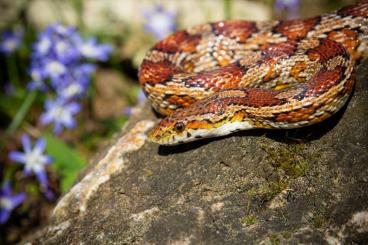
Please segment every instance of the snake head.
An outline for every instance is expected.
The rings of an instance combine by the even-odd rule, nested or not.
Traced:
[[[213,100],[209,103],[204,103],[206,110],[202,109],[203,102],[199,101],[189,108],[182,109],[163,119],[148,133],[148,139],[153,142],[163,145],[173,145],[190,142],[198,139],[216,137],[226,135],[240,130],[251,129],[253,127],[246,118],[244,111],[232,106],[224,108],[221,108],[216,105],[219,101]],[[212,109],[214,105],[218,109]],[[225,112],[221,109],[229,109]]]
[[[163,145],[173,145],[185,143],[193,141],[204,138],[209,138],[222,136],[227,135],[240,130],[244,130],[254,128],[248,121],[238,120],[233,120],[223,119],[217,122],[212,122],[208,120],[191,121],[183,120],[173,120],[169,117],[162,120],[148,133],[148,137],[150,141]]]
[[[191,136],[188,130],[188,128],[186,128],[186,123],[185,121],[181,121],[173,120],[170,118],[166,118],[162,120],[148,133],[148,137],[150,141],[160,144],[165,145],[171,145],[178,144],[190,141]]]
[[[160,144],[167,145],[180,144],[200,139],[227,135],[240,130],[255,128],[247,116],[247,112],[243,109],[242,100],[243,98],[247,103],[247,91],[238,89],[234,89],[232,90],[225,90],[217,93],[204,99],[197,101],[190,106],[176,111],[159,122],[150,132],[148,136],[151,141]]]

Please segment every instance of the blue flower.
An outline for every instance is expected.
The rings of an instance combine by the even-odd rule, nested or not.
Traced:
[[[86,94],[89,84],[92,73],[94,73],[96,68],[95,66],[87,63],[76,66],[76,68],[67,73],[60,79],[56,82],[52,83],[53,87],[57,92],[58,97],[62,98],[66,100],[72,99],[79,98],[85,94]]]
[[[41,190],[46,198],[50,201],[51,201],[55,200],[56,196],[54,192],[51,190],[50,186],[46,186],[48,187],[41,188],[43,189]]]
[[[50,51],[52,43],[52,41],[47,33],[41,33],[39,36],[38,40],[33,46],[33,48],[35,52],[33,55],[36,56],[41,56],[41,57],[45,55]]]
[[[33,90],[38,89],[44,91],[48,90],[47,89],[47,86],[45,82],[44,83],[45,76],[45,72],[41,68],[34,66],[29,71],[29,73],[32,79],[27,85],[27,87],[29,90]]]
[[[59,78],[67,72],[67,66],[65,65],[60,61],[56,59],[46,59],[44,65],[44,71],[45,75],[53,80],[54,80]]]
[[[144,15],[146,19],[145,30],[153,34],[156,38],[161,39],[165,38],[168,35],[174,31],[175,31],[176,27],[175,19],[176,15],[174,13],[166,11],[165,10],[162,5],[156,5],[152,10],[148,11],[145,12]]]
[[[84,40],[80,38],[79,40],[78,38],[77,44],[79,51],[83,57],[103,61],[107,61],[108,57],[112,50],[112,46],[108,44],[97,44],[97,42],[95,38],[90,38],[86,40]]]
[[[2,35],[0,43],[0,51],[5,54],[10,54],[12,53],[21,46],[23,34],[23,32],[19,31],[7,31],[2,34]]]
[[[42,124],[47,124],[54,123],[54,130],[55,134],[60,134],[63,128],[63,127],[70,128],[74,128],[76,124],[74,117],[74,115],[80,111],[80,105],[75,102],[69,102],[61,98],[57,98],[56,100],[47,100],[45,103],[45,107],[46,111],[41,115],[40,120]]]
[[[69,40],[64,38],[64,39],[57,40],[54,44],[54,51],[57,58],[59,60],[64,63],[68,63],[70,61],[74,61],[79,59],[80,58],[80,54],[75,45],[71,41],[73,40]]]
[[[66,26],[62,24],[58,23],[51,25],[48,27],[48,31],[53,32],[54,32],[59,35],[65,37],[71,37],[75,34],[77,33],[75,27],[70,26]]]
[[[9,159],[24,164],[24,174],[27,176],[33,173],[35,174],[42,187],[46,187],[48,183],[47,182],[47,176],[45,170],[45,165],[52,163],[52,157],[43,154],[46,144],[45,140],[43,138],[39,138],[36,142],[34,148],[32,148],[30,138],[27,134],[22,136],[22,141],[24,152],[13,151],[9,153]]]
[[[33,45],[32,62],[32,66],[44,70],[45,74],[45,78],[57,79],[61,75],[68,71],[67,66],[72,67],[81,57],[79,52],[74,42],[74,41],[79,35],[74,28],[70,27],[66,27],[59,24],[55,24],[47,27],[44,32],[39,34],[37,42]]]
[[[80,106],[75,102],[69,102],[78,99],[86,94],[92,75],[96,69],[95,65],[84,61],[92,59],[102,61],[106,61],[112,50],[112,46],[107,44],[98,44],[95,38],[83,39],[74,27],[70,27],[59,24],[54,24],[45,28],[43,32],[38,35],[38,40],[33,46],[30,74],[32,79],[27,86],[29,90],[37,89],[44,90],[50,89],[49,92],[55,92],[57,99],[53,101],[46,101],[45,106],[46,111],[41,116],[40,121],[44,124],[54,123],[54,133],[59,134],[64,127],[71,128],[75,126],[74,115],[80,111]]]
[[[122,111],[122,112],[124,116],[129,117],[131,116],[133,111],[131,106],[125,106]]]
[[[26,196],[24,192],[19,193],[14,195],[12,194],[11,185],[9,181],[5,182],[1,190],[0,191],[0,224],[5,224],[9,218],[12,211],[14,209],[21,204],[24,200]]]
[[[83,81],[80,87],[84,87],[85,81],[90,79],[91,75],[95,70],[90,68],[88,72],[83,68],[83,72],[77,72],[81,67],[93,67],[88,63],[82,63],[84,58],[106,61],[112,50],[112,46],[107,44],[98,44],[94,38],[91,38],[86,40],[82,39],[74,27],[69,27],[58,24],[54,24],[47,27],[44,32],[40,33],[37,42],[33,45],[33,49],[31,65],[32,69],[31,70],[32,81],[28,88],[33,89],[38,88],[42,85],[42,81],[49,79],[55,89],[60,89],[62,84],[68,86],[76,81]],[[81,78],[81,76],[85,76],[87,78]]]
[[[138,103],[141,103],[145,101],[146,100],[146,96],[143,90],[144,89],[140,89],[138,95],[137,94],[137,99]]]
[[[277,11],[280,11],[286,9],[288,10],[288,17],[291,18],[296,18],[298,17],[298,13],[300,2],[299,0],[276,0],[275,4],[274,6]]]
[[[66,100],[80,97],[82,95],[85,93],[88,85],[89,84],[85,82],[81,82],[77,80],[66,80],[65,85],[64,83],[58,91],[58,96],[63,99]]]

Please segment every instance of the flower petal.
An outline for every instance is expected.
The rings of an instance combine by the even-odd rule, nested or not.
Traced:
[[[2,187],[0,194],[1,192],[1,194],[7,196],[5,195],[10,195],[12,191],[11,189],[11,185],[10,181],[5,181],[5,182]]]
[[[67,117],[65,117],[63,121],[63,125],[67,128],[74,128],[76,125],[76,123],[73,117],[71,116]]]
[[[26,153],[31,151],[31,141],[29,136],[25,134],[23,134],[21,138],[23,146],[24,149]]]
[[[35,173],[35,174],[39,182],[43,188],[46,188],[48,184],[47,176],[45,171],[44,170],[40,170],[36,172]]]
[[[32,169],[27,166],[26,165],[23,171],[24,176],[28,177],[29,176],[31,175],[32,171]]]
[[[50,189],[48,185],[45,189],[44,187],[42,191],[44,195],[49,201],[51,201],[55,200],[55,194],[51,189],[51,187]]]
[[[63,128],[62,124],[59,122],[55,122],[54,127],[54,133],[57,135],[59,135],[61,132]]]
[[[26,161],[25,153],[16,151],[13,151],[9,153],[8,157],[13,161],[21,163],[25,163]]]
[[[10,216],[10,210],[2,208],[0,208],[0,224],[5,224],[8,220]]]
[[[26,196],[27,195],[23,192],[22,192],[20,193],[19,193],[11,197],[9,197],[10,200],[12,204],[12,209],[13,209],[19,205],[23,202]]]
[[[44,163],[45,165],[50,164],[54,161],[54,158],[50,156],[46,155],[42,156],[44,157]]]
[[[34,150],[38,150],[41,154],[45,149],[46,143],[45,139],[41,138],[40,138],[36,141],[35,145]]]
[[[68,108],[72,114],[75,114],[79,112],[81,108],[81,106],[77,103],[72,103],[68,105]]]
[[[43,125],[49,124],[53,119],[51,115],[50,114],[50,113],[45,112],[41,114],[40,119],[40,123]]]

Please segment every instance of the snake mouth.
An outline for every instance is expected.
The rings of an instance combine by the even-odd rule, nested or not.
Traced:
[[[161,128],[160,125],[158,125],[156,126],[148,132],[147,136],[149,141],[155,143],[162,145],[166,145],[171,144],[171,142],[175,141],[174,136],[175,135],[168,133],[166,128],[166,130]]]
[[[175,145],[192,142],[200,139],[218,137],[226,135],[230,133],[235,132],[241,130],[247,130],[255,127],[246,120],[242,121],[232,122],[227,122],[216,127],[206,128],[187,128],[181,132],[179,132],[173,127],[165,128],[161,128],[159,124],[148,133],[148,137],[149,141],[162,145]]]
[[[154,129],[148,133],[148,140],[151,142],[156,143],[162,145],[176,145],[192,141],[188,138],[179,136],[175,134],[165,134],[161,131],[158,129]]]
[[[155,143],[162,145],[176,145],[188,142],[195,140],[189,132],[188,130],[183,130],[185,129],[178,128],[177,124],[172,126],[164,127],[163,126],[161,122],[159,124],[150,131],[149,131],[147,136],[149,141]]]

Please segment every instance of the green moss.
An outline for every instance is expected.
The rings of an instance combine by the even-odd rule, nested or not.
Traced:
[[[146,170],[146,176],[149,177],[153,176],[153,174],[152,170]]]
[[[252,197],[257,196],[265,201],[270,200],[287,188],[292,180],[304,176],[308,173],[309,169],[309,165],[307,160],[303,156],[303,152],[305,148],[305,144],[281,145],[277,145],[261,144],[260,146],[267,154],[266,159],[268,164],[269,164],[274,168],[273,175],[273,180],[268,180],[255,186],[251,188],[247,191],[247,196]]]
[[[305,148],[305,144],[298,144],[288,145],[276,147],[265,144],[260,144],[261,148],[267,153],[267,158],[272,167],[279,171],[283,171],[289,178],[294,179],[306,175],[309,169],[309,165],[307,161],[303,156],[303,152]]]
[[[280,243],[280,239],[278,235],[279,234],[272,234],[268,236],[269,239],[272,245],[279,245]]]
[[[322,215],[317,215],[313,217],[311,221],[312,221],[313,226],[318,229],[318,228],[322,228],[326,223],[326,220],[324,216]]]
[[[285,231],[281,233],[282,237],[286,239],[290,239],[292,237],[292,233],[287,231]]]
[[[286,188],[287,188],[288,184],[288,180],[287,179],[285,180],[279,179],[281,180],[275,181],[265,182],[259,185],[248,190],[247,193],[250,197],[258,195],[258,196],[262,196],[266,199],[270,200],[271,199],[276,195]]]
[[[245,227],[251,226],[252,225],[256,223],[257,221],[257,220],[256,216],[252,215],[248,215],[244,216],[241,220],[242,225]]]

